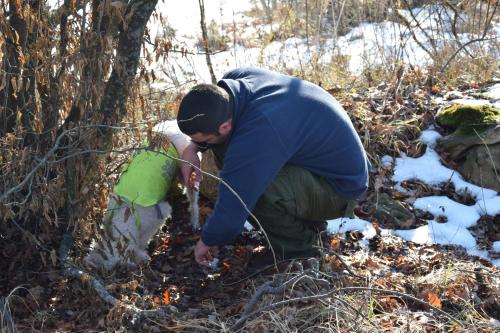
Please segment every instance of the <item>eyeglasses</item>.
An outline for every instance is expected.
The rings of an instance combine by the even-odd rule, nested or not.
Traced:
[[[212,145],[206,142],[199,142],[191,140],[191,142],[197,146],[200,150],[204,151],[210,148]]]

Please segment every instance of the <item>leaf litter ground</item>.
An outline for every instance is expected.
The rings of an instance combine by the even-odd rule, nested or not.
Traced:
[[[201,268],[194,262],[192,252],[199,235],[190,228],[185,197],[175,191],[169,195],[174,210],[172,218],[150,244],[149,251],[152,259],[149,265],[136,272],[117,271],[110,274],[90,272],[103,283],[107,291],[121,302],[112,307],[105,304],[86,282],[63,277],[54,264],[37,262],[26,263],[22,270],[0,265],[9,276],[3,278],[2,294],[7,295],[4,319],[11,319],[20,331],[88,332],[115,331],[159,332],[164,331],[191,332],[231,330],[261,332],[291,330],[307,331],[466,332],[497,332],[500,318],[500,276],[497,268],[484,259],[470,257],[465,250],[457,246],[418,245],[393,236],[383,236],[379,233],[363,246],[361,231],[322,235],[321,256],[316,267],[291,263],[280,273],[263,272],[249,277],[244,269],[253,250],[264,244],[262,236],[257,231],[245,232],[233,243],[223,248],[220,255],[220,270],[216,272]],[[437,106],[430,103],[425,93],[414,93],[406,100],[402,101],[388,93],[389,88],[380,87],[359,92],[349,92],[339,97],[351,114],[372,158],[386,154],[395,156],[403,152],[414,158],[423,154],[424,148],[415,143],[420,130],[431,124]],[[406,199],[405,194],[395,190],[385,170],[376,164],[368,197],[359,203],[355,211],[358,216],[374,223],[376,229],[397,227],[390,221],[374,219],[370,214],[377,193],[387,193],[400,200]],[[499,240],[500,220],[498,216],[483,216],[471,230],[479,245],[486,245]],[[401,185],[419,193],[419,197],[430,195],[447,196],[460,203],[471,204],[472,198],[455,193],[452,183],[438,189],[417,181],[410,181]],[[136,321],[126,304],[132,304],[153,314]],[[408,225],[397,228],[414,228],[424,224],[428,213],[416,211],[414,220]],[[212,211],[212,205],[203,197],[199,203],[202,219]],[[88,244],[81,242],[74,249],[75,262],[84,255]]]

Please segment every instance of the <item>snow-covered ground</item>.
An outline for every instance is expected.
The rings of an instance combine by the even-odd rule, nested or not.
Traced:
[[[452,13],[444,8],[436,6],[425,7],[398,11],[413,27],[411,32],[404,25],[390,21],[375,23],[363,23],[343,36],[328,38],[319,45],[312,42],[308,44],[305,38],[292,37],[286,40],[275,40],[267,43],[259,39],[259,47],[245,47],[237,43],[226,51],[217,53],[211,56],[216,77],[220,78],[224,72],[232,68],[243,66],[260,66],[283,71],[289,69],[301,70],[309,68],[314,56],[319,58],[322,65],[330,64],[333,56],[340,54],[348,59],[348,67],[351,72],[357,74],[376,65],[391,65],[396,58],[417,65],[424,65],[430,61],[430,57],[419,44],[432,51],[428,36],[432,36],[436,45],[451,43],[456,39],[451,30]],[[153,63],[149,69],[155,70],[155,76],[162,78],[153,84],[157,88],[167,88],[180,87],[193,82],[210,82],[210,77],[204,54],[190,54],[183,56],[178,53],[170,53],[166,60]],[[251,19],[243,14],[252,7],[250,1],[205,0],[206,24],[212,21],[221,26],[230,26],[234,24],[239,27],[235,34],[238,39],[254,39],[266,32],[277,30],[277,25],[253,27]],[[158,4],[157,12],[164,15],[172,28],[176,30],[176,42],[194,53],[199,52],[194,45],[201,34],[198,0],[187,0],[180,2],[173,0],[166,0]],[[163,32],[157,19],[152,18],[148,25],[152,39]],[[478,36],[463,33],[457,35],[460,42],[464,44]],[[494,26],[493,33],[500,32],[500,26]],[[458,22],[466,22],[467,17],[459,17]],[[419,43],[413,39],[413,33]],[[440,34],[435,33],[440,28]],[[418,22],[418,29],[414,17]]]
[[[394,169],[392,179],[395,183],[397,190],[407,192],[400,184],[404,181],[413,180],[418,180],[432,186],[437,187],[448,182],[452,182],[457,192],[461,194],[468,192],[476,201],[475,205],[467,206],[443,196],[432,196],[415,199],[414,207],[430,213],[434,216],[434,220],[429,220],[426,225],[407,230],[399,230],[381,229],[383,235],[391,234],[419,244],[460,245],[471,255],[481,257],[491,261],[495,266],[500,267],[500,259],[493,259],[489,256],[488,249],[479,249],[476,240],[468,228],[475,226],[482,215],[494,216],[500,213],[500,196],[496,191],[478,186],[465,181],[457,172],[442,165],[439,156],[434,149],[436,141],[442,136],[432,128],[422,132],[420,141],[427,145],[426,153],[418,158],[403,156],[394,159],[389,156],[382,157],[383,166]],[[371,223],[365,220],[342,218],[328,221],[328,232],[343,232],[358,230],[363,233],[365,241],[375,236],[376,232]],[[498,84],[491,87],[485,95],[494,99],[498,99]],[[500,240],[492,244],[490,251],[500,254]],[[446,224],[435,221],[440,217],[446,217]],[[489,103],[486,99],[485,103]]]

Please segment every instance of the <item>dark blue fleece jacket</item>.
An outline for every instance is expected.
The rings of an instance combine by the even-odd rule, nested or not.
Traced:
[[[337,194],[345,198],[352,199],[359,197],[366,191],[368,184],[368,164],[365,152],[349,118],[339,103],[326,91],[312,83],[288,76],[257,68],[239,68],[226,73],[217,84],[232,93],[234,101],[233,128],[220,177],[230,185],[240,196],[248,208],[252,211],[258,199],[285,164],[299,166],[327,179]],[[219,188],[219,196],[212,214],[203,227],[202,240],[207,246],[224,245],[240,234],[248,215],[238,198],[222,183]]]

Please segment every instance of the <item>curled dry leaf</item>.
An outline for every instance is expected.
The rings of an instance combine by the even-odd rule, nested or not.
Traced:
[[[330,262],[330,267],[332,271],[337,272],[342,272],[344,268],[342,263],[337,257],[333,257]]]
[[[437,308],[441,308],[442,306],[440,298],[435,293],[429,292],[428,297],[428,302],[432,305]]]
[[[170,304],[170,293],[168,288],[166,289],[165,290],[163,294],[163,304],[168,305]]]
[[[341,243],[339,239],[334,238],[333,240],[332,238],[330,245],[331,245],[331,249],[334,251],[338,251],[340,248]]]

